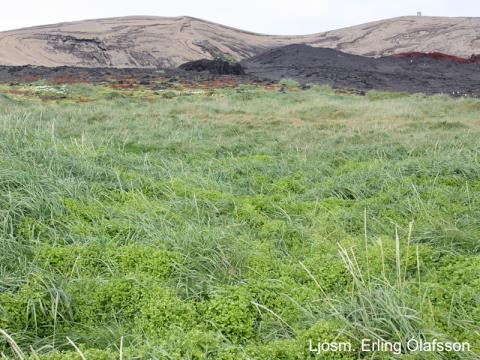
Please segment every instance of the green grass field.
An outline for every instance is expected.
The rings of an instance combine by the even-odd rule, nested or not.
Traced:
[[[479,359],[480,339],[480,100],[371,92],[366,97],[338,93],[320,86],[302,92],[293,85],[288,94],[247,86],[224,90],[154,93],[148,89],[120,90],[91,85],[0,87],[0,354],[9,359],[231,359]],[[470,352],[361,353],[361,339],[401,342],[405,346],[411,338],[470,343]],[[352,351],[311,353],[309,341],[352,343]]]

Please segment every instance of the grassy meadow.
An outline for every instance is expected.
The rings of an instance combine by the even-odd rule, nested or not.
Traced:
[[[233,89],[155,92],[141,87],[133,90],[89,85],[47,86],[0,86],[0,356],[9,359],[86,360],[135,359],[285,359],[479,359],[480,347],[480,100],[371,92],[361,97],[322,87],[301,90],[289,83],[287,92],[244,85]],[[470,343],[471,352],[364,353],[360,348],[362,338],[407,343],[410,338]],[[352,352],[311,353],[310,341],[353,343]]]

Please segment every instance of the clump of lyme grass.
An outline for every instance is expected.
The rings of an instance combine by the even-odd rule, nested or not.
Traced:
[[[327,295],[321,284],[302,262],[302,267],[313,280],[322,295],[322,308],[317,310],[315,305],[304,308],[312,319],[334,318],[342,332],[349,339],[349,344],[356,344],[359,351],[367,349],[366,353],[383,358],[397,358],[393,355],[412,355],[420,359],[429,359],[433,358],[446,359],[455,358],[476,359],[475,353],[451,354],[440,351],[424,352],[414,352],[408,341],[433,341],[455,342],[442,328],[433,329],[426,326],[430,321],[428,312],[425,312],[425,303],[432,305],[434,298],[429,298],[429,283],[421,276],[428,271],[422,268],[424,263],[431,261],[431,252],[417,244],[412,244],[413,223],[409,224],[408,239],[402,243],[396,228],[394,241],[380,238],[372,243],[367,237],[365,216],[365,247],[356,250],[352,247],[345,247],[338,243],[339,255],[350,275],[350,290],[340,297]],[[475,347],[477,343],[472,341],[460,343],[468,348]],[[443,284],[445,288],[451,288],[449,279]],[[453,316],[453,302],[449,309],[449,316]],[[376,349],[373,344],[381,344]],[[468,327],[461,330],[468,332]]]
[[[418,310],[413,308],[406,289],[406,272],[402,263],[400,240],[397,236],[395,240],[395,275],[393,280],[387,276],[385,266],[386,260],[384,256],[382,240],[375,246],[380,246],[380,261],[382,265],[382,274],[372,273],[369,267],[369,250],[367,246],[364,256],[366,263],[364,269],[360,267],[357,257],[353,249],[347,249],[340,246],[340,255],[352,278],[352,290],[347,302],[340,300],[335,304],[334,316],[341,319],[345,324],[348,333],[359,342],[365,339],[383,342],[400,342],[403,349],[407,349],[407,344],[410,339],[420,339],[424,337],[421,327],[421,315]],[[410,250],[407,242],[406,251]]]

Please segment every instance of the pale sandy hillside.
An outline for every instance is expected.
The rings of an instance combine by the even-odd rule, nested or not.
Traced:
[[[304,43],[320,47],[329,47],[356,54],[372,56],[379,56],[408,51],[438,51],[463,56],[480,52],[480,18],[404,17],[380,21],[318,34],[302,36],[271,36],[252,33],[189,17],[171,18],[137,16],[131,17],[91,20],[42,26],[4,32],[0,32],[0,65],[28,65],[59,66],[63,65],[91,67],[150,67],[154,66],[173,67],[190,60],[220,56],[240,60],[259,53],[269,48],[296,43]]]
[[[422,17],[412,16],[384,20],[332,31],[312,36],[316,38],[311,45],[322,47],[332,47],[350,53],[368,56],[381,56],[404,52],[416,51],[425,52],[440,52],[460,56],[469,56],[473,54],[480,54],[480,18]]]

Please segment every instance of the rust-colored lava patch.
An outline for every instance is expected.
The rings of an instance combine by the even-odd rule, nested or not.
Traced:
[[[25,97],[23,96],[28,96],[32,95],[32,91],[24,89],[5,89],[1,91],[4,93],[16,96],[20,96]]]
[[[114,89],[131,89],[135,88],[135,85],[130,83],[127,84],[123,83],[114,83],[116,84],[111,84],[111,87]]]
[[[443,53],[439,52],[431,52],[427,53],[421,52],[407,52],[398,54],[392,56],[402,58],[409,58],[413,59],[422,58],[429,58],[434,60],[449,61],[458,63],[469,64],[480,64],[480,55],[473,55],[469,58],[464,58]]]
[[[77,77],[70,75],[60,75],[55,77],[54,77],[49,81],[50,83],[58,85],[63,84],[68,84],[85,83],[89,83],[88,79],[84,78],[82,78],[82,76]]]

